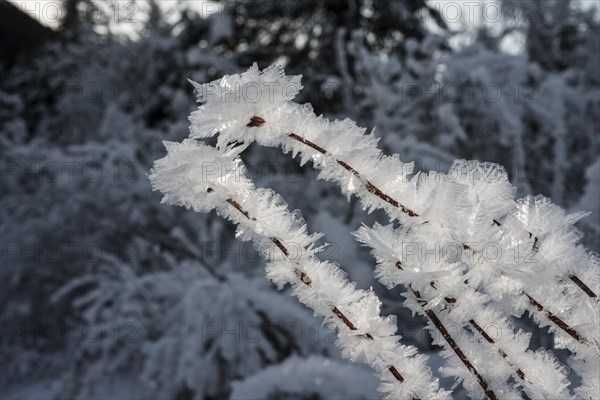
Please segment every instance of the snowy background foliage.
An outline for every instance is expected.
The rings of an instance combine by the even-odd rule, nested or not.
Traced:
[[[287,74],[301,74],[304,88],[294,101],[312,104],[315,113],[331,118],[352,118],[360,127],[375,128],[380,150],[415,163],[415,169],[448,173],[455,159],[475,159],[503,164],[519,198],[543,194],[570,213],[585,210],[593,213],[576,223],[589,250],[600,251],[600,153],[597,140],[600,129],[600,21],[595,1],[555,0],[452,2],[457,8],[426,0],[313,0],[190,2],[75,0],[58,3],[61,18],[49,14],[48,2],[1,2],[0,38],[2,43],[0,103],[1,397],[6,398],[303,399],[377,399],[379,382],[368,367],[347,362],[335,345],[336,337],[304,306],[263,278],[265,262],[253,245],[235,240],[235,226],[213,214],[201,214],[163,205],[146,176],[154,160],[165,156],[162,140],[180,142],[189,135],[187,117],[197,106],[189,79],[201,83],[246,70],[256,61],[261,69],[275,63],[284,66]],[[451,360],[445,365],[441,337],[429,334],[427,318],[403,304],[407,281],[396,275],[385,275],[378,264],[393,253],[370,240],[376,235],[395,235],[383,210],[367,214],[356,197],[347,200],[336,183],[319,181],[312,163],[302,166],[278,149],[252,145],[240,155],[255,186],[277,191],[292,210],[300,209],[309,232],[322,232],[329,245],[318,257],[340,264],[359,290],[373,290],[382,303],[381,315],[398,315],[397,326],[403,345],[413,346],[423,355],[443,388],[450,390],[455,382],[452,371],[462,367]],[[533,353],[530,362],[563,363],[573,370],[558,370],[553,394],[572,395],[586,377],[567,340],[528,313],[500,320],[502,325],[528,332],[532,340],[520,342],[514,351]],[[454,398],[465,399],[474,390],[466,380],[451,391]],[[477,305],[487,300],[465,290],[463,299]],[[360,228],[363,241],[372,248],[359,246],[351,234]],[[569,313],[585,332],[586,316]],[[491,309],[482,319],[505,315],[506,310]],[[558,221],[565,216],[548,205],[547,214]],[[560,232],[571,240],[579,239],[579,231]],[[33,16],[52,27],[44,28],[23,15]],[[404,235],[432,235],[425,228]],[[537,198],[518,204],[525,211]],[[443,318],[466,318],[454,311]],[[563,374],[570,387],[560,387]],[[531,388],[528,396],[544,395]]]

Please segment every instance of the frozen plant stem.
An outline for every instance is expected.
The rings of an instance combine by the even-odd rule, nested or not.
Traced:
[[[482,387],[488,396],[488,397],[492,398],[487,392],[489,386],[472,365],[462,351],[451,337],[443,325],[438,327],[441,323],[433,311],[425,308],[428,302],[422,299],[421,294],[410,287],[411,292],[415,295],[419,304],[438,329],[443,335],[445,339],[468,369],[477,377],[478,382]],[[493,339],[474,319],[470,319],[469,324],[473,326],[477,332],[481,334],[484,339],[491,345],[495,345],[495,341]],[[500,353],[502,357],[511,367],[515,368],[517,376],[524,381],[526,381],[525,375],[523,371],[512,363],[508,358],[508,356],[501,348],[497,347],[498,352]],[[456,304],[456,298],[444,297],[445,301],[448,305],[452,306]],[[400,261],[395,262],[396,268],[403,270],[402,265]],[[435,282],[431,281],[430,286],[436,290]],[[494,394],[490,391],[492,396]]]
[[[438,317],[433,310],[426,308],[427,301],[423,300],[418,292],[411,289],[425,313],[432,322],[436,328],[442,335],[448,344],[463,363],[468,370],[473,374],[486,395],[492,400],[498,399],[495,393],[490,389],[489,385],[469,360]],[[368,180],[362,177],[357,170],[345,162],[336,158],[336,162],[345,169],[350,172],[366,185],[368,191],[378,197],[399,209],[410,217],[418,217],[419,215],[388,195],[383,192]],[[332,156],[328,151],[314,143],[292,132],[289,137],[310,147],[324,155]],[[251,127],[259,127],[265,123],[264,119],[254,115],[246,126]]]
[[[340,160],[336,159],[337,164],[338,164],[351,173],[364,183],[368,191],[395,207],[400,209],[404,213],[411,217],[418,217],[419,215],[384,193],[382,191],[369,181],[365,179],[353,168],[345,162]],[[329,152],[312,142],[294,133],[292,133],[288,136],[318,151],[323,155],[332,156]],[[258,125],[251,125],[252,121],[248,126],[260,126]]]
[[[384,193],[372,183],[368,180],[362,177],[355,169],[345,162],[336,158],[335,162],[351,173],[364,183],[369,192],[377,196],[391,205],[399,209],[404,213],[411,217],[418,217],[419,215]],[[290,133],[289,137],[308,146],[326,156],[332,156],[332,154],[320,146],[311,141],[304,138],[294,133]],[[266,122],[263,118],[257,116],[253,116],[247,126],[248,127],[259,127]]]
[[[337,317],[352,331],[357,330],[356,326],[336,307],[334,305],[331,309],[332,313]],[[255,222],[257,218],[250,218],[248,211],[244,210],[240,204],[240,203],[231,198],[224,200],[230,205],[241,213],[245,217]],[[288,257],[290,253],[286,246],[278,239],[272,237],[271,240],[275,246],[279,249],[284,256]],[[294,272],[306,286],[311,286],[312,281],[306,273],[294,268]],[[394,366],[389,367],[389,369],[392,374],[399,382],[404,382],[404,378],[402,376]],[[370,340],[374,340],[372,335],[366,332],[365,337]],[[215,192],[213,188],[209,187],[206,191],[209,193]]]
[[[378,263],[376,273],[382,283],[389,287],[401,284],[413,291],[418,290],[421,298],[428,301],[428,306],[433,309],[439,308],[441,314],[454,326],[465,329],[478,337],[481,346],[500,356],[486,368],[478,365],[477,369],[490,379],[488,368],[499,363],[506,365],[503,378],[522,382],[523,389],[530,398],[568,398],[566,375],[562,369],[552,367],[555,361],[545,357],[543,351],[539,352],[528,351],[526,346],[515,347],[515,343],[525,343],[520,333],[515,334],[510,322],[502,317],[502,312],[494,312],[488,296],[465,285],[463,275],[445,275],[449,278],[429,276],[427,265],[415,263],[413,258],[407,257],[408,268],[400,260],[405,256],[394,247],[398,237],[404,236],[402,232],[391,225],[383,226],[377,224],[372,228],[362,227],[354,234],[358,241],[370,247]],[[418,270],[423,270],[425,274],[422,279],[414,279],[414,272]],[[412,310],[424,304],[413,300],[409,306]],[[548,382],[563,382],[553,387]],[[408,240],[420,240],[419,236]],[[490,335],[489,325],[494,333]],[[420,228],[437,229],[426,226]],[[493,386],[496,390],[497,379]],[[479,353],[480,350],[470,349]]]
[[[574,283],[587,295],[591,298],[596,299],[597,302],[598,297],[589,286],[588,286],[579,278],[575,275],[569,275],[568,278]],[[530,240],[533,236],[534,242],[532,247],[534,252],[538,251],[540,246],[539,239],[532,234],[534,233],[528,232]],[[493,220],[494,224],[499,227],[503,225],[499,221]]]
[[[417,213],[404,206],[398,201],[383,192],[367,179],[363,177],[360,173],[346,162],[335,158],[335,162],[351,173],[364,183],[368,191],[391,205],[410,217],[420,217]],[[545,311],[546,317],[553,323],[572,337],[581,343],[586,343],[586,340],[574,329],[565,322],[550,312],[541,304],[524,291],[523,295],[527,297],[531,305],[541,312]],[[289,133],[289,137],[315,150],[324,155],[334,157],[333,154],[317,144],[294,133]],[[596,297],[594,293],[581,280],[575,276],[570,276],[571,280],[576,283],[578,287],[591,297]],[[253,115],[246,127],[261,127],[266,121],[261,117]],[[475,252],[472,248],[463,243],[463,249]],[[534,243],[534,249],[538,241],[536,236]],[[495,225],[499,226],[501,224],[494,220]],[[422,223],[427,223],[430,221],[426,221]]]
[[[579,342],[584,344],[588,344],[588,341],[584,338],[574,329],[558,317],[551,312],[545,309],[541,304],[528,294],[525,292],[522,293],[528,298],[530,304],[536,308],[539,312],[544,312],[547,318],[564,331]]]
[[[598,298],[598,296],[583,282],[576,276],[574,275],[570,275],[569,278],[570,279],[585,293],[591,298],[599,299]]]
[[[340,311],[338,307],[334,306],[331,309],[332,313],[337,317],[352,331],[357,330],[357,327]],[[241,207],[241,205],[234,199],[229,198],[225,201],[237,210],[245,217],[253,221],[257,220],[254,218],[250,218],[249,213]],[[310,286],[312,281],[306,273],[295,268],[295,272],[303,284]],[[271,238],[271,240],[282,253],[284,256],[289,257],[289,251],[281,241],[275,238]],[[404,378],[394,365],[387,368],[397,381],[404,382]],[[374,337],[369,333],[365,333],[365,338],[369,340],[374,340]],[[214,189],[210,188],[206,189],[208,193],[214,192]]]
[[[358,241],[370,246],[377,261],[376,276],[388,289],[400,285],[410,289],[404,303],[411,311],[429,317],[428,327],[446,362],[440,373],[458,378],[472,397],[488,396],[489,388],[498,397],[517,398],[521,390],[530,398],[570,398],[567,370],[545,349],[528,349],[527,341],[531,334],[515,327],[510,318],[529,311],[536,323],[542,327],[550,325],[550,331],[556,335],[556,346],[569,349],[574,355],[568,361],[583,381],[574,391],[583,398],[595,398],[599,388],[596,376],[600,373],[594,329],[598,325],[596,289],[582,282],[598,283],[600,261],[578,244],[580,236],[573,224],[586,213],[567,214],[542,196],[515,199],[515,192],[504,169],[497,164],[456,160],[448,172],[414,172],[414,163],[403,163],[397,154],[386,155],[377,147],[378,138],[348,119],[332,121],[317,115],[309,104],[302,105],[291,101],[301,90],[300,76],[287,76],[281,67],[273,66],[261,71],[255,64],[246,73],[230,75],[205,85],[195,84],[200,105],[190,116],[190,139],[217,137],[217,148],[227,149],[234,145],[244,148],[254,142],[262,146],[275,147],[300,159],[300,165],[311,160],[320,180],[336,182],[346,197],[356,196],[367,211],[381,209],[389,216],[391,224],[387,226],[362,227],[354,234]],[[353,322],[358,322],[356,340],[374,332],[370,323],[346,306],[344,299],[329,302]],[[264,96],[251,100],[230,94],[248,85],[260,88]],[[475,341],[449,334],[449,328],[455,326],[474,335]],[[349,328],[328,305],[321,313],[336,318],[343,332]],[[498,258],[487,257],[486,244],[496,245]],[[414,381],[409,367],[401,372],[408,386]],[[448,260],[444,252],[449,245],[460,259]],[[264,224],[263,217],[250,205],[253,214]],[[390,267],[402,260],[403,271]],[[290,282],[298,280],[289,265]],[[314,270],[299,269],[310,274],[315,285]],[[289,236],[274,234],[280,240]],[[489,329],[495,329],[497,336],[491,335]],[[425,247],[435,244],[434,251]],[[236,193],[230,198],[241,199]]]
[[[368,191],[394,207],[398,208],[403,213],[410,217],[419,217],[419,214],[413,211],[379,189],[367,179],[360,175],[360,173],[346,162],[338,159],[335,159],[335,162],[354,175],[365,184]],[[295,133],[289,133],[289,137],[313,149],[326,156],[335,157],[332,153],[315,143]],[[591,298],[599,298],[590,287],[585,284],[582,280],[575,275],[568,275],[569,279],[580,289]],[[258,116],[253,116],[246,127],[259,127],[265,124],[265,119]],[[534,239],[533,247],[533,251],[537,252],[540,246],[539,239],[529,232],[529,237]],[[503,225],[496,220],[492,222],[497,226]],[[464,249],[470,249],[469,245],[463,244]],[[428,221],[423,222],[427,223]]]
[[[450,334],[442,322],[437,316],[433,310],[427,308],[427,301],[423,300],[419,292],[410,288],[411,292],[413,293],[422,309],[437,329],[442,335],[448,344],[466,367],[474,376],[486,395],[491,400],[495,400],[498,398],[490,388],[486,380],[481,375],[470,361]]]
[[[386,399],[412,399],[429,398],[443,400],[448,398],[448,392],[442,390],[426,364],[426,357],[419,355],[413,347],[401,345],[395,333],[397,329],[395,318],[379,316],[381,304],[373,292],[356,289],[335,264],[320,260],[315,256],[323,248],[317,244],[322,234],[308,234],[306,225],[299,215],[289,211],[280,196],[267,189],[257,189],[246,176],[241,160],[237,157],[243,149],[229,148],[223,152],[188,138],[182,143],[165,142],[168,152],[167,156],[155,162],[150,178],[154,189],[164,193],[163,202],[184,206],[200,212],[214,210],[237,226],[237,237],[243,240],[251,240],[267,262],[267,276],[279,287],[290,284],[299,300],[325,319],[326,324],[338,333],[337,345],[341,348],[343,357],[366,363],[378,372],[382,383],[380,390]]]

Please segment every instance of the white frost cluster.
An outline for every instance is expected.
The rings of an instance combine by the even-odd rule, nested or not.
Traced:
[[[180,143],[165,142],[168,153],[165,157],[155,162],[150,178],[154,189],[164,193],[163,202],[205,212],[214,210],[237,225],[237,236],[242,240],[251,240],[267,262],[267,276],[277,285],[291,284],[298,299],[324,319],[326,325],[336,330],[338,334],[337,344],[346,358],[368,364],[377,372],[381,380],[380,392],[389,399],[409,398],[445,399],[450,395],[441,389],[426,364],[426,357],[417,353],[415,347],[400,345],[396,330],[396,320],[394,316],[380,317],[381,303],[373,292],[356,289],[337,265],[317,259],[316,254],[321,248],[316,243],[323,235],[307,233],[306,225],[298,212],[290,212],[282,198],[271,190],[256,188],[246,176],[244,167],[237,156],[243,147],[229,148],[221,151],[191,139],[187,139]]]
[[[378,139],[350,120],[330,121],[314,114],[312,107],[290,101],[301,87],[299,76],[285,76],[282,69],[274,66],[261,71],[254,65],[247,72],[204,85],[196,85],[201,105],[190,117],[192,139],[218,135],[218,147],[227,151],[232,143],[256,143],[299,155],[301,164],[311,160],[321,179],[336,182],[346,196],[356,195],[367,210],[383,209],[395,225],[363,227],[356,234],[358,240],[371,247],[378,262],[376,275],[388,288],[402,284],[407,288],[406,306],[430,318],[430,328],[436,341],[444,346],[448,364],[442,371],[459,378],[474,397],[511,397],[521,389],[531,398],[566,398],[575,395],[586,399],[600,396],[599,290],[600,286],[600,268],[597,256],[586,252],[578,243],[581,235],[573,225],[583,214],[568,215],[542,196],[515,200],[515,192],[502,166],[472,161],[456,161],[447,172],[414,173],[413,163],[402,163],[397,156],[385,156],[377,147]],[[548,352],[527,350],[530,335],[514,329],[509,316],[519,316],[529,311],[540,326],[549,326],[556,336],[557,345],[574,353],[570,365],[583,380],[574,393],[569,393],[566,369]],[[272,280],[284,282],[292,279],[293,271],[289,267],[287,274],[273,273],[284,269],[270,267]],[[256,97],[236,88],[255,88]],[[459,327],[446,335],[440,335],[447,326]],[[475,340],[465,340],[465,331],[470,332]],[[352,316],[359,318],[364,307]]]
[[[278,394],[315,394],[317,398],[328,399],[361,400],[373,399],[376,395],[377,380],[370,374],[362,368],[356,365],[346,365],[336,361],[318,356],[303,358],[296,356],[292,356],[280,364],[268,367],[256,374],[242,381],[234,382],[232,386],[231,400],[250,400],[274,398]]]

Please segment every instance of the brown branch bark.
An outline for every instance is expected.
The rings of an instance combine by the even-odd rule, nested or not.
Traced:
[[[495,344],[495,342],[491,336],[473,319],[469,319],[469,324],[475,328],[477,332],[481,334],[486,341],[491,344]],[[521,369],[508,359],[508,355],[499,347],[496,347],[498,351],[505,360],[511,367],[516,368],[516,372],[517,376],[523,380],[526,380],[525,375]],[[452,297],[444,297],[446,303],[453,305],[456,304],[456,299]],[[402,270],[402,263],[398,260],[395,265],[398,269]],[[429,283],[431,287],[437,290],[435,283],[433,281]]]
[[[420,293],[410,288],[412,292],[418,300],[418,302],[434,325],[442,335],[446,341],[465,366],[474,376],[488,398],[492,400],[497,400],[497,397],[485,379],[477,370],[452,337],[442,322],[434,312],[433,310],[426,308],[427,302],[428,301],[422,300]]]
[[[549,320],[551,321],[565,332],[575,339],[581,343],[587,343],[587,340],[583,337],[574,329],[561,319],[555,315],[551,312],[544,308],[544,306],[537,301],[531,296],[528,293],[524,292],[523,293],[528,299],[531,305],[537,308],[539,312],[544,312]]]
[[[331,310],[334,315],[343,322],[344,325],[353,331],[358,329],[352,322],[337,306],[333,306]],[[229,198],[225,201],[248,219],[256,222],[256,218],[251,218],[248,212],[236,200]],[[308,286],[312,284],[311,278],[304,272],[297,269],[294,271],[300,279],[300,281]],[[277,238],[271,238],[271,240],[275,245],[285,256],[289,256],[289,251],[285,245]],[[389,372],[393,375],[396,380],[402,383],[406,380],[397,369],[397,368],[393,366],[388,367]],[[375,340],[373,336],[369,333],[365,333],[365,338],[369,340]],[[208,194],[215,191],[210,186],[207,190]],[[414,398],[414,400],[419,400],[418,398]]]
[[[586,339],[567,323],[546,309],[538,302],[525,292],[523,292],[523,295],[527,296],[531,305],[536,307],[541,312],[545,312],[548,319],[568,334],[580,342],[585,344],[588,343]],[[478,325],[476,324],[474,320],[469,321],[475,328],[490,344],[494,343],[493,339]],[[444,297],[446,302],[452,304],[456,303],[456,299],[448,297]],[[395,265],[397,268],[402,270],[402,263],[398,260]],[[506,354],[502,349],[498,348],[501,355],[505,358],[508,356]],[[515,372],[520,376],[525,374],[520,369]],[[434,282],[430,282],[430,286],[437,290]]]
[[[495,342],[487,332],[478,324],[472,318],[469,322],[484,338],[489,344],[494,344]],[[497,349],[503,358],[511,367],[516,368],[516,373],[519,378],[523,380],[526,380],[524,372],[519,368],[514,365],[508,358],[508,356],[502,349],[498,347]]]
[[[494,393],[489,388],[489,386],[466,357],[433,311],[425,309],[424,305],[420,303],[426,313],[464,364],[476,377],[487,396],[491,398],[496,398]],[[336,159],[337,163],[362,181],[366,185],[367,191],[373,194],[401,211],[410,217],[418,217],[419,215],[379,189],[367,179],[361,176],[359,172],[346,162]],[[524,295],[528,297],[530,304],[534,306],[540,311],[544,311],[549,320],[575,339],[582,343],[586,343],[586,340],[574,329],[558,317],[544,308],[540,303],[524,292]],[[324,155],[333,156],[330,152],[313,142],[294,133],[290,133],[289,137],[306,145]],[[591,298],[597,298],[597,295],[574,274],[568,277],[583,291]],[[486,331],[472,319],[469,322],[484,338],[490,344],[496,343]],[[504,359],[511,365],[516,368],[516,373],[521,379],[525,380],[525,375],[521,369],[513,365],[507,358],[507,354],[500,348],[498,350]],[[248,124],[247,127],[258,127],[264,124],[266,120],[255,115]],[[534,237],[533,250],[535,252],[539,251],[540,243],[537,237]],[[456,299],[449,298],[444,299],[450,304],[456,303]],[[466,250],[472,249],[464,243],[462,247]],[[501,226],[500,222],[493,220],[494,225]],[[431,287],[436,288],[435,283],[431,281]],[[418,292],[411,290],[420,299]],[[529,232],[530,239],[534,235]]]
[[[360,175],[358,171],[345,162],[340,160],[336,159],[337,163],[365,183],[367,190],[371,193],[395,207],[400,209],[404,213],[412,217],[418,217],[418,214],[386,194],[365,178]],[[329,152],[311,141],[304,138],[294,133],[292,133],[288,136],[310,147],[324,155],[332,155]]]
[[[367,185],[367,190],[393,206],[399,209],[410,217],[418,217],[419,215],[388,195],[384,193],[369,181],[361,176],[355,169],[345,162],[336,159],[337,163],[362,180]],[[333,155],[326,150],[313,142],[302,137],[292,132],[289,137],[302,143],[312,148],[325,155]],[[576,276],[572,274],[569,278],[582,290],[592,298],[597,297],[595,293]],[[266,122],[261,117],[252,117],[251,121],[247,126],[251,126],[255,127],[263,125]],[[535,252],[539,251],[540,245],[538,238],[534,237],[533,249]],[[559,318],[553,318],[550,320],[564,330],[568,325],[562,321],[562,326],[558,324]],[[494,224],[501,227],[501,223],[496,220],[492,220]],[[467,244],[462,244],[465,250],[471,249]],[[260,119],[260,123],[254,122],[256,118]],[[532,237],[532,232],[528,233]],[[423,222],[428,224],[428,221]]]
[[[576,276],[574,275],[570,275],[569,278],[583,291],[591,298],[596,298],[597,300],[598,296],[593,291],[593,290],[586,285]]]
[[[426,314],[443,336],[455,353],[471,373],[474,374],[478,382],[486,394],[491,399],[496,398],[494,392],[489,387],[489,386],[485,380],[478,372],[451,336],[443,324],[431,309],[427,309],[425,308],[427,301],[423,300],[419,291],[416,291],[409,286],[409,288],[418,300],[418,302]],[[446,297],[445,299],[448,303],[452,304],[456,303],[456,299]],[[398,269],[403,270],[401,262],[397,261],[395,265]],[[433,281],[429,284],[434,288],[436,288]],[[493,341],[485,331],[481,330],[488,337]]]
[[[575,275],[568,275],[569,279],[573,282],[587,295],[591,298],[595,298],[598,302],[598,297],[596,293],[579,278]],[[534,238],[534,241],[532,247],[533,252],[537,253],[540,248],[540,242],[537,236],[534,237],[532,232],[528,232],[529,238]],[[496,220],[493,220],[493,223],[499,227],[503,225]]]

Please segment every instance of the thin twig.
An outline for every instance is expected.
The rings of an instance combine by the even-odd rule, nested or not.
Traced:
[[[450,335],[448,331],[443,324],[431,309],[426,309],[425,307],[428,302],[422,299],[419,291],[415,291],[409,284],[409,288],[418,300],[419,305],[421,306],[426,314],[431,320],[446,340],[450,346],[470,372],[474,374],[478,382],[490,399],[495,398],[494,392],[489,389],[489,386],[483,377],[478,372],[458,345]],[[445,299],[448,303],[452,304],[456,303],[456,299],[446,297]],[[403,270],[401,262],[397,261],[395,265],[398,269]],[[434,281],[429,284],[435,288]],[[480,327],[482,332],[493,341]],[[506,356],[504,352],[500,349],[501,352]],[[522,378],[524,380],[524,373]]]
[[[491,336],[478,324],[476,323],[474,319],[470,319],[469,322],[484,338],[489,344],[495,344],[495,342]],[[516,373],[521,380],[526,380],[524,372],[519,368],[512,363],[508,358],[508,356],[501,348],[497,347],[497,349],[503,358],[511,367],[516,368]]]
[[[531,296],[528,293],[524,292],[523,293],[528,299],[531,305],[537,308],[541,312],[545,312],[547,318],[555,324],[572,337],[581,343],[588,343],[586,339],[583,337],[574,329],[561,319],[551,312],[544,308],[544,306],[537,301]]]
[[[593,292],[591,288],[590,288],[581,281],[578,277],[574,275],[570,275],[569,278],[583,291],[591,298],[598,298],[598,296]]]
[[[497,397],[485,379],[477,370],[452,337],[442,322],[432,309],[426,308],[427,301],[423,300],[419,292],[409,287],[412,292],[418,300],[419,305],[421,306],[426,314],[459,358],[470,372],[475,376],[477,381],[484,391],[487,397],[492,400],[497,400]]]
[[[344,161],[336,160],[337,163],[356,176],[360,178],[366,183],[369,192],[379,197],[393,206],[399,209],[410,217],[418,217],[419,214],[402,205],[402,204],[376,187],[370,182],[364,178],[352,167]],[[325,155],[331,155],[328,151],[309,140],[306,139],[294,133],[292,133],[288,136],[316,150]],[[575,275],[570,275],[569,278],[583,291],[591,298],[597,298],[598,296],[580,279]],[[534,252],[538,252],[540,247],[540,243],[539,239],[529,232],[529,236],[534,238],[533,249]],[[259,125],[252,125],[248,124],[248,126],[261,126],[265,121],[259,117],[252,117],[255,118],[259,118],[263,122]],[[493,219],[494,224],[501,227],[501,223]],[[471,249],[468,245],[465,244],[462,246],[466,249]]]
[[[337,159],[336,162],[345,169],[364,182],[368,191],[395,207],[400,209],[404,213],[412,217],[418,217],[418,214],[383,192],[371,182],[360,175],[358,171],[345,162]],[[324,155],[333,156],[329,152],[311,141],[304,138],[294,133],[292,133],[288,136],[310,147]]]
[[[395,207],[399,209],[410,217],[419,217],[417,213],[404,206],[399,202],[383,192],[369,181],[360,175],[355,169],[345,162],[336,159],[336,162],[354,175],[361,179],[366,185],[368,191]],[[306,145],[325,155],[333,156],[330,152],[313,142],[294,133],[290,133],[289,137]],[[547,312],[547,314],[552,315],[551,321],[571,335],[575,331],[567,324],[551,313]],[[591,297],[597,297],[593,291],[574,275],[569,277],[573,282],[577,283],[579,287]],[[265,120],[261,117],[253,116],[247,127],[258,127],[264,124]],[[533,250],[537,252],[540,246],[538,238],[534,238]],[[462,244],[465,250],[471,249],[470,245]],[[493,220],[494,224],[501,226],[498,221]],[[425,220],[425,223],[430,222]],[[531,238],[532,233],[529,233]]]
[[[537,308],[541,312],[543,311],[546,315],[548,319],[568,334],[580,342],[580,343],[587,344],[588,342],[584,337],[568,324],[564,321],[551,312],[546,309],[537,301],[530,296],[530,295],[523,291],[522,294],[527,297],[531,305]],[[446,302],[453,304],[456,302],[456,299],[448,297],[445,297]],[[397,261],[395,265],[399,269],[403,269],[400,261]],[[437,290],[437,287],[435,286],[435,282],[431,281],[430,284],[433,288]],[[487,334],[484,338],[489,341],[487,336],[491,339]]]
[[[343,314],[338,307],[333,306],[331,310],[334,315],[344,323],[349,329],[353,331],[358,329],[345,314]],[[229,197],[226,202],[233,207],[248,219],[256,222],[256,218],[251,218],[249,214],[240,204],[240,203]],[[306,273],[296,268],[294,272],[306,286],[311,286],[312,280]],[[275,238],[271,238],[271,240],[275,245],[285,256],[289,256],[289,251],[279,239]],[[402,383],[405,379],[401,374],[393,365],[387,368],[397,381]],[[369,332],[364,335],[369,340],[376,340]],[[210,186],[207,190],[208,194],[215,191]],[[413,399],[418,400],[418,398]]]
[[[474,319],[470,319],[469,322],[484,338],[487,342],[491,344],[495,344],[495,342],[492,338]],[[522,380],[526,380],[525,375],[522,370],[509,360],[507,355],[501,348],[496,346],[498,351],[505,360],[511,367],[516,368],[516,373]],[[456,299],[452,297],[443,297],[447,304],[456,305]],[[398,269],[403,270],[401,262],[397,261],[395,265]],[[433,281],[429,283],[431,287],[437,290],[435,283]]]

